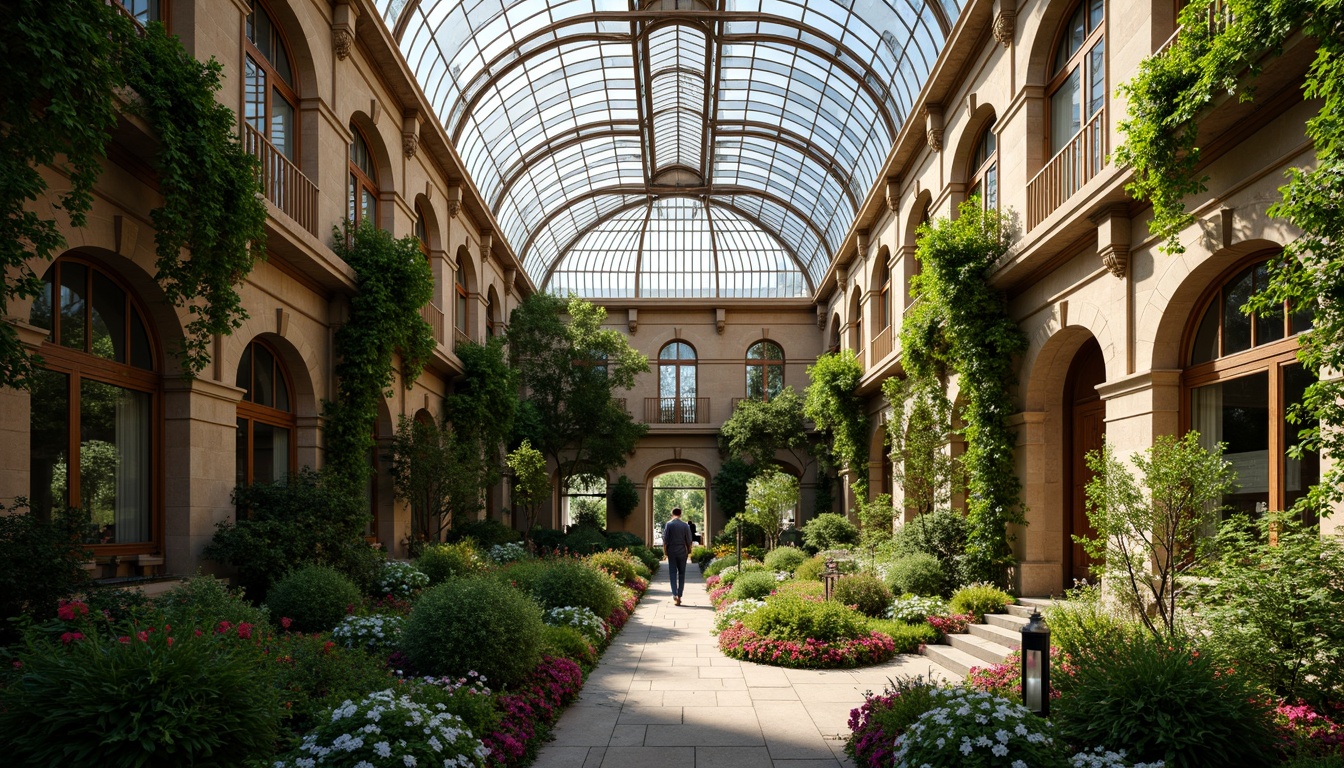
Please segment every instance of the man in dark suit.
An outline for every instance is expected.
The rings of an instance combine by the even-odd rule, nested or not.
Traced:
[[[672,511],[672,520],[668,522],[664,528],[663,535],[664,548],[669,562],[671,589],[676,605],[680,606],[684,588],[687,559],[691,551],[693,544],[691,529],[682,519],[682,510],[675,507]]]

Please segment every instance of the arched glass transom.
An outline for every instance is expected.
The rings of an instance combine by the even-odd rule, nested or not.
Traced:
[[[875,0],[861,5],[833,0],[743,0],[729,4],[705,0],[484,0],[375,0],[387,25],[524,267],[545,291],[592,290],[599,296],[790,296],[814,290],[841,244],[961,9],[958,0]],[[646,226],[653,212],[668,198],[701,201],[702,223],[677,227],[670,237],[709,240],[708,247],[693,246],[665,273],[646,239],[664,237],[665,228]],[[732,259],[744,270],[766,273],[725,287],[723,262]],[[633,254],[608,274],[591,267],[597,252]],[[720,211],[727,230],[742,234],[714,244]],[[756,242],[771,243],[765,251],[742,247]]]

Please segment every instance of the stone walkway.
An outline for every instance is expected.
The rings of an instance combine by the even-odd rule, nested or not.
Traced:
[[[726,658],[719,650],[711,630],[714,613],[697,567],[689,564],[683,606],[675,606],[670,596],[667,566],[662,567],[649,592],[589,678],[578,701],[565,712],[554,730],[554,740],[543,748],[535,765],[540,768],[837,768],[853,766],[842,751],[850,710],[862,704],[865,691],[881,691],[889,677],[914,674],[950,676],[922,656],[901,655],[888,664],[859,670],[789,670]]]

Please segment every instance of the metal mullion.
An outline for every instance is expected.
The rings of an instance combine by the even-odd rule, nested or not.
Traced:
[[[643,140],[644,176],[645,185],[651,185],[657,167],[656,140],[653,122],[654,112],[653,91],[648,34],[650,30],[639,21],[630,21],[633,62],[633,68],[636,80],[636,102],[639,108],[639,120],[641,136]]]
[[[653,208],[653,200],[650,196],[646,201],[647,208],[640,233],[635,266],[635,298],[639,298],[642,292],[643,260],[645,242],[649,228],[649,224]]]
[[[713,152],[717,121],[718,97],[721,85],[723,20],[712,21],[711,33],[706,37],[705,54],[705,92],[702,109],[701,166],[702,178],[706,184],[712,183],[714,168]],[[717,4],[721,11],[727,0],[719,0]]]
[[[711,258],[714,280],[715,297],[722,297],[722,291],[720,276],[721,271],[719,261],[717,235],[713,216],[710,208],[708,195],[701,201],[705,213],[710,242]]]
[[[1267,501],[1271,510],[1284,510],[1285,491],[1286,457],[1284,447],[1284,433],[1287,422],[1282,419],[1275,419],[1273,414],[1284,414],[1283,380],[1285,363],[1291,364],[1294,360],[1285,361],[1281,359],[1270,362],[1268,369],[1269,376],[1268,389],[1268,451],[1272,460],[1269,468],[1269,485]]]

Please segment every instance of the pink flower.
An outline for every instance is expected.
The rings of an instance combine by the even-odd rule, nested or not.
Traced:
[[[62,644],[68,644],[72,642],[80,640],[84,638],[84,634],[77,632],[66,632],[61,635]]]
[[[288,617],[282,617],[281,622],[282,628],[288,630],[292,623],[292,619]]]
[[[58,607],[58,617],[62,620],[69,621],[73,620],[78,616],[82,616],[88,614],[88,606],[82,602],[76,601],[61,601]]]
[[[142,642],[147,642],[148,638],[148,631],[141,631],[137,633],[137,638]]]
[[[244,622],[237,625],[237,633],[240,638],[245,639],[251,639],[252,635],[253,625]]]
[[[219,622],[216,630],[217,634],[221,634],[225,633],[231,629],[233,624],[226,620]]]
[[[171,637],[167,637],[166,642],[169,647],[171,647],[172,646],[174,642],[174,638],[170,636]]]

